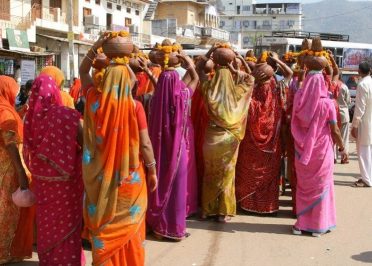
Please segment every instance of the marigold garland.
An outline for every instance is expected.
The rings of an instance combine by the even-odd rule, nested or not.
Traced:
[[[267,61],[267,59],[269,55],[268,51],[263,51],[260,58],[260,63],[266,63]]]
[[[246,56],[245,61],[250,62],[258,63],[256,62],[258,61],[256,57],[247,57]]]
[[[122,31],[115,31],[109,32],[109,31],[104,33],[104,36],[109,38],[112,39],[110,38],[123,37],[130,37],[130,33],[124,30],[120,30]]]
[[[182,48],[180,45],[176,44],[175,44],[171,46],[164,46],[158,45],[154,48],[159,51],[163,51],[164,53],[164,67],[167,68],[168,68],[169,58],[170,53],[175,52],[180,52]]]
[[[126,65],[129,64],[129,57],[115,57],[117,58],[112,58],[110,62],[112,64]]]

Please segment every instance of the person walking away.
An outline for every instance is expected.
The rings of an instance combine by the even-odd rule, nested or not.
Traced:
[[[372,79],[370,75],[370,65],[366,62],[362,62],[359,66],[359,74],[362,78],[358,84],[355,105],[354,117],[353,117],[351,134],[357,141],[357,146],[358,156],[361,178],[353,184],[357,187],[372,187]]]
[[[190,164],[190,160],[195,160],[193,152],[189,152],[193,147],[193,130],[189,111],[190,107],[191,98],[199,80],[190,58],[179,55],[180,59],[186,62],[191,76],[190,81],[186,83],[182,80],[180,80],[178,72],[172,67],[167,67],[166,60],[162,63],[164,70],[160,75],[156,85],[151,104],[149,120],[149,127],[150,137],[154,147],[154,151],[157,162],[157,174],[159,177],[159,189],[153,193],[149,193],[149,208],[147,214],[147,222],[156,237],[160,239],[165,238],[177,241],[180,241],[189,235],[186,231],[186,218],[188,213],[189,203],[197,204],[197,200],[196,189],[192,200],[188,198],[187,192],[190,184],[190,179],[196,187],[197,182],[196,169],[194,166],[191,175],[188,168]],[[164,54],[169,53],[164,50]]]
[[[295,143],[295,165],[297,177],[297,193],[296,198],[297,220],[292,229],[294,234],[299,235],[304,231],[310,232],[315,236],[319,236],[335,228],[336,224],[336,214],[334,194],[334,184],[333,175],[334,165],[333,138],[339,147],[343,160],[347,159],[347,156],[337,123],[336,108],[333,101],[329,96],[328,89],[325,83],[323,75],[321,71],[310,71],[307,75],[302,86],[295,95],[292,120],[291,129]]]
[[[72,109],[75,109],[74,100],[70,95],[70,94],[66,92],[63,90],[65,82],[65,78],[63,72],[58,68],[54,66],[46,66],[41,70],[40,74],[44,74],[49,76],[55,81],[58,88],[59,88],[63,105]]]
[[[81,80],[78,78],[74,78],[73,81],[73,83],[70,89],[69,95],[70,93],[70,95],[73,99],[75,105],[76,105],[79,99],[82,95],[82,93]]]
[[[26,174],[26,170],[22,163],[19,151],[20,146],[23,141],[23,122],[14,108],[16,96],[19,88],[17,83],[13,78],[1,75],[0,78],[0,265],[19,262],[25,259],[32,257],[33,231],[34,219],[34,208],[20,208],[15,205],[12,200],[12,194],[20,187],[22,191],[29,189],[29,180]]]
[[[202,218],[215,217],[217,222],[225,223],[231,219],[236,213],[235,180],[235,169],[240,142],[244,137],[249,105],[250,104],[254,79],[250,73],[250,69],[244,60],[240,55],[239,59],[242,63],[245,69],[246,73],[234,70],[231,63],[228,68],[224,67],[216,67],[215,74],[212,79],[208,80],[203,67],[198,71],[203,83],[200,88],[204,97],[204,102],[207,109],[209,122],[206,127],[205,135],[203,145],[204,169],[204,174],[202,182]],[[217,47],[212,47],[204,61],[207,62]]]
[[[79,71],[83,87],[88,88],[84,114],[84,141],[83,164],[83,177],[86,195],[84,206],[84,214],[85,230],[92,244],[93,265],[103,265],[144,266],[145,252],[143,244],[145,237],[145,216],[147,208],[147,197],[146,178],[144,165],[147,169],[147,176],[149,191],[155,191],[157,184],[157,180],[155,168],[156,163],[154,157],[151,143],[148,133],[146,120],[143,108],[139,101],[134,101],[131,93],[134,84],[133,75],[124,60],[112,60],[110,64],[106,69],[102,81],[95,87],[90,72],[95,54],[107,37],[102,36],[88,52],[81,64]]]
[[[81,231],[82,223],[82,213],[83,185],[81,175],[81,161],[82,129],[79,122],[80,116],[78,112],[63,106],[59,90],[54,80],[45,74],[41,74],[35,81],[32,86],[28,112],[25,117],[23,158],[33,177],[36,200],[37,247],[40,265],[77,265],[81,263],[82,255]]]
[[[340,89],[339,94],[337,100],[339,107],[340,116],[341,128],[340,127],[341,134],[345,147],[345,151],[348,155],[349,151],[349,133],[350,135],[349,126],[350,120],[349,111],[349,107],[351,103],[350,93],[348,88],[347,85],[342,82],[342,79],[338,80],[340,84]],[[347,160],[341,160],[341,164],[346,164],[350,162]],[[337,150],[337,155],[339,155],[339,153]],[[335,146],[338,148],[340,147]]]

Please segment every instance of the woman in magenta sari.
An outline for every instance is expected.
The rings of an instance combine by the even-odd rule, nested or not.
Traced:
[[[79,122],[80,114],[76,111],[62,106],[62,102],[59,90],[54,80],[46,75],[42,74],[37,78],[32,86],[28,112],[25,117],[24,136],[24,146],[23,153],[26,164],[33,176],[34,188],[37,202],[36,207],[37,241],[37,250],[41,266],[46,265],[80,265],[82,250],[81,239],[82,219],[83,185],[81,174],[81,130]]]
[[[192,200],[187,194],[190,184],[197,184],[195,163],[192,172],[189,171],[190,160],[195,160],[189,147],[193,148],[193,136],[191,119],[190,114],[190,103],[192,95],[198,83],[198,77],[194,68],[193,68],[191,59],[180,56],[189,66],[188,70],[191,75],[186,75],[185,82],[179,79],[179,75],[174,68],[168,68],[162,72],[156,86],[151,105],[149,123],[149,132],[152,143],[157,164],[158,187],[157,191],[149,194],[149,202],[147,216],[147,223],[151,229],[158,238],[166,238],[179,241],[187,236],[186,229],[186,219],[188,212],[196,204],[197,200],[196,195]],[[194,192],[198,190],[193,187]],[[190,183],[190,179],[195,181]]]
[[[296,199],[297,221],[293,227],[293,234],[300,234],[304,231],[312,233],[315,237],[332,230],[336,225],[336,220],[333,175],[334,164],[333,145],[333,140],[337,143],[344,157],[347,157],[339,130],[337,126],[337,119],[335,106],[329,96],[327,88],[321,71],[310,71],[307,75],[302,86],[297,92],[294,99],[291,129],[294,138],[295,146],[295,165],[297,177],[297,188]]]

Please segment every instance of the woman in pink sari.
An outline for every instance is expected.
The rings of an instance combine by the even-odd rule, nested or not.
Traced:
[[[293,228],[293,233],[298,235],[304,231],[312,233],[315,237],[332,230],[336,225],[336,220],[333,177],[334,162],[333,145],[333,140],[338,144],[343,157],[347,157],[339,130],[337,126],[337,119],[335,106],[329,96],[327,87],[321,71],[310,71],[303,82],[303,86],[297,92],[294,99],[291,129],[294,138],[295,146],[295,165],[297,177],[297,189],[296,198],[297,220]]]
[[[37,78],[32,86],[28,112],[25,117],[24,136],[24,146],[23,153],[26,164],[32,174],[36,199],[37,249],[41,266],[46,265],[80,265],[82,250],[81,239],[82,219],[83,185],[81,173],[81,127],[79,127],[80,114],[76,111],[62,106],[60,93],[54,80],[49,76],[42,74]]]

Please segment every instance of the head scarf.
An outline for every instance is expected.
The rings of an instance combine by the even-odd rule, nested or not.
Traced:
[[[208,112],[211,119],[215,124],[232,132],[240,141],[244,136],[244,131],[241,126],[243,122],[246,118],[252,91],[251,89],[253,85],[253,78],[250,76],[248,82],[242,82],[238,84],[235,84],[233,77],[229,69],[225,68],[220,68],[216,70],[212,79],[203,85],[203,89],[205,96],[205,100],[208,107]]]
[[[310,72],[306,77],[304,81],[301,89],[297,91],[294,99],[291,129],[296,145],[296,149],[300,156],[299,160],[302,164],[307,165],[311,157],[314,146],[322,129],[319,125],[321,124],[321,120],[327,118],[320,117],[321,115],[323,106],[322,102],[326,100],[330,100],[328,97],[328,90],[322,73],[315,73]]]
[[[6,130],[4,131],[12,130],[16,132],[21,142],[23,134],[23,126],[22,121],[19,116],[15,109],[15,100],[19,89],[18,85],[14,79],[10,77],[1,75],[0,78],[0,130]]]
[[[63,72],[58,68],[54,66],[46,66],[41,70],[40,74],[44,74],[49,76],[55,81],[58,88],[62,89],[62,86],[63,88],[65,78]]]
[[[27,165],[30,169],[30,160],[36,150],[42,141],[42,138],[38,137],[46,134],[46,128],[43,127],[44,121],[47,116],[48,112],[53,105],[62,106],[62,102],[60,93],[56,85],[56,83],[51,77],[44,74],[40,74],[38,78],[36,78],[31,89],[31,95],[29,98],[29,109],[25,117],[24,135],[25,135],[23,151],[24,159]]]

